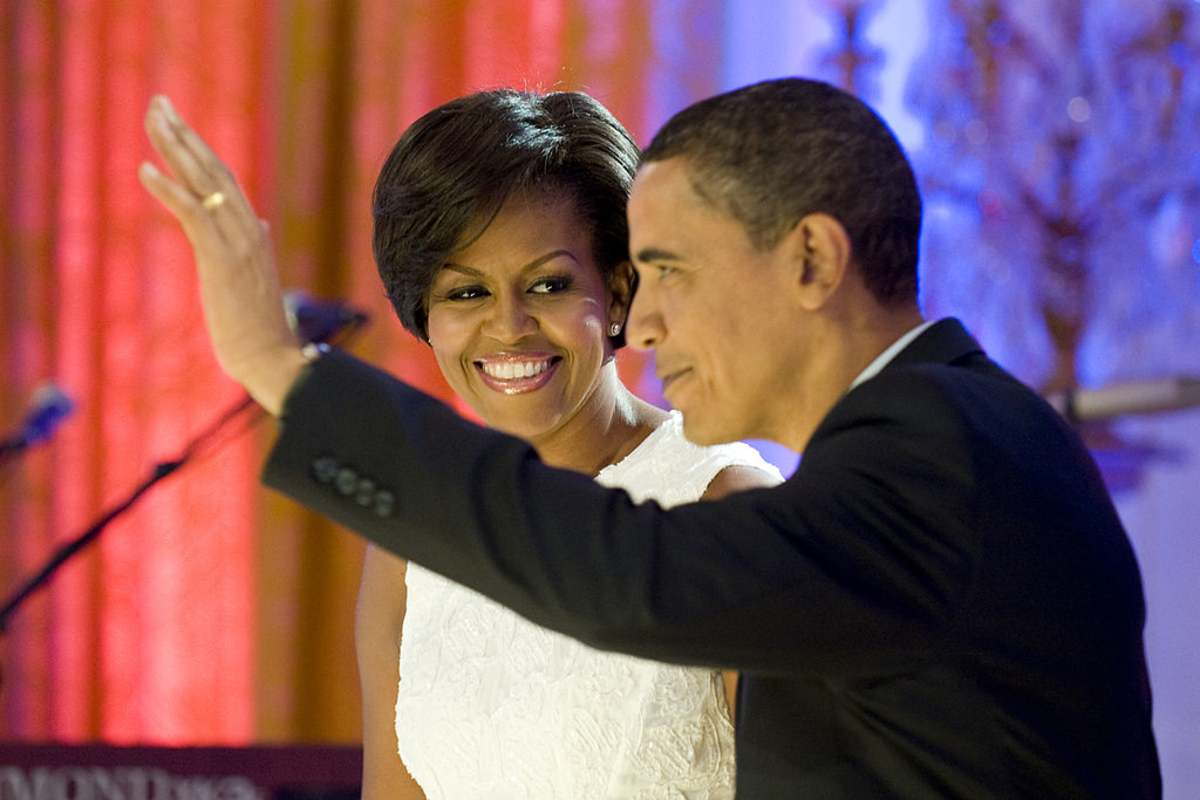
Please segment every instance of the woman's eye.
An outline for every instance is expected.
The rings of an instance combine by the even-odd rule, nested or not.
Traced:
[[[665,278],[677,272],[676,268],[669,265],[657,264],[654,268],[656,269],[658,277],[661,279]]]
[[[550,294],[560,292],[568,288],[571,284],[571,278],[564,276],[557,276],[544,278],[538,280],[530,286],[529,291],[536,294]]]
[[[452,290],[446,294],[446,299],[454,301],[479,299],[487,295],[486,291],[481,287],[473,286],[459,288]]]

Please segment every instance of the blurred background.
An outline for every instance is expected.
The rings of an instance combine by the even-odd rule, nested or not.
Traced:
[[[229,163],[272,230],[285,285],[352,302],[374,318],[352,349],[435,395],[450,398],[426,347],[403,332],[386,302],[371,259],[369,197],[376,172],[402,129],[430,107],[469,91],[497,86],[585,90],[603,101],[643,144],[667,117],[698,98],[764,78],[792,74],[821,77],[859,93],[886,117],[914,159],[927,200],[922,279],[926,315],[961,317],[1000,362],[1046,393],[1130,384],[1181,392],[1200,364],[1200,0],[1169,0],[309,0],[6,0],[0,14],[0,431],[19,430],[37,388],[53,380],[77,405],[52,438],[0,462],[0,595],[8,595],[63,543],[116,503],[240,396],[215,365],[204,334],[189,249],[178,230],[137,183],[136,166],[149,155],[141,118],[151,95],[164,92]],[[360,733],[351,626],[362,546],[357,539],[259,487],[256,476],[273,431],[264,425],[236,425],[153,491],[14,615],[0,643],[0,740],[161,744],[354,743]],[[1167,797],[1200,795],[1200,410],[1123,414],[1081,425],[1112,488],[1140,559],[1149,607],[1147,639]],[[659,397],[645,358],[625,352],[621,372],[645,397]],[[771,450],[786,470],[795,457]]]

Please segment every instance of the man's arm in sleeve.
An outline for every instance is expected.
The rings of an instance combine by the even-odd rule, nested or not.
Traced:
[[[826,456],[784,485],[663,511],[655,502],[635,506],[623,491],[603,488],[586,476],[545,466],[525,442],[469,423],[439,402],[344,354],[331,353],[313,364],[288,397],[281,422],[283,430],[265,470],[264,481],[389,550],[489,596],[535,622],[601,648],[672,661],[772,671],[817,668],[835,658],[873,667],[874,659],[903,660],[928,647],[964,572],[963,554],[923,543],[905,544],[905,527],[925,528],[922,521],[893,513],[894,498]],[[857,652],[864,638],[871,639],[873,658]],[[887,536],[860,527],[882,521]],[[854,448],[852,432],[843,437]]]

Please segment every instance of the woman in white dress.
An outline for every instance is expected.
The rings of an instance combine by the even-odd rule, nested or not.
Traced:
[[[779,473],[745,445],[697,447],[683,438],[681,419],[635,397],[620,383],[614,359],[636,280],[628,259],[625,205],[639,154],[629,134],[597,101],[581,93],[534,94],[499,89],[457,99],[426,114],[405,132],[384,165],[376,185],[374,249],[382,281],[404,327],[429,344],[448,383],[486,424],[527,439],[546,463],[583,472],[642,499],[669,506],[781,481]],[[355,634],[363,698],[364,800],[663,798],[726,800],[733,797],[734,765],[732,715],[734,675],[599,652],[533,624],[482,596],[372,547],[365,558]],[[151,135],[171,165],[169,138]],[[197,148],[182,120],[168,119]]]
[[[425,115],[402,136],[381,172],[375,191],[375,256],[385,286],[405,327],[429,343],[448,383],[485,423],[529,440],[546,463],[584,472],[643,499],[673,504],[779,480],[776,472],[744,444],[703,449],[684,440],[680,419],[636,398],[619,382],[614,357],[633,290],[633,272],[628,261],[625,204],[639,153],[625,129],[594,99],[579,93],[534,94],[495,90],[460,98]],[[428,798],[691,798],[709,800],[732,797],[734,759],[730,705],[721,672],[672,666],[597,651],[543,629],[473,592],[372,548],[365,561],[357,630],[364,708],[364,800],[398,797],[407,780],[395,751]]]

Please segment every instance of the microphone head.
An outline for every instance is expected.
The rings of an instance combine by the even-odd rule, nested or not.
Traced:
[[[368,314],[341,301],[317,300],[301,290],[293,289],[285,292],[283,299],[287,321],[294,335],[304,344],[326,342],[347,327],[361,325],[368,321]]]
[[[74,409],[74,402],[54,382],[45,382],[36,389],[32,397],[30,409],[27,413],[23,424],[21,437],[25,444],[33,444],[50,438],[56,428]]]

